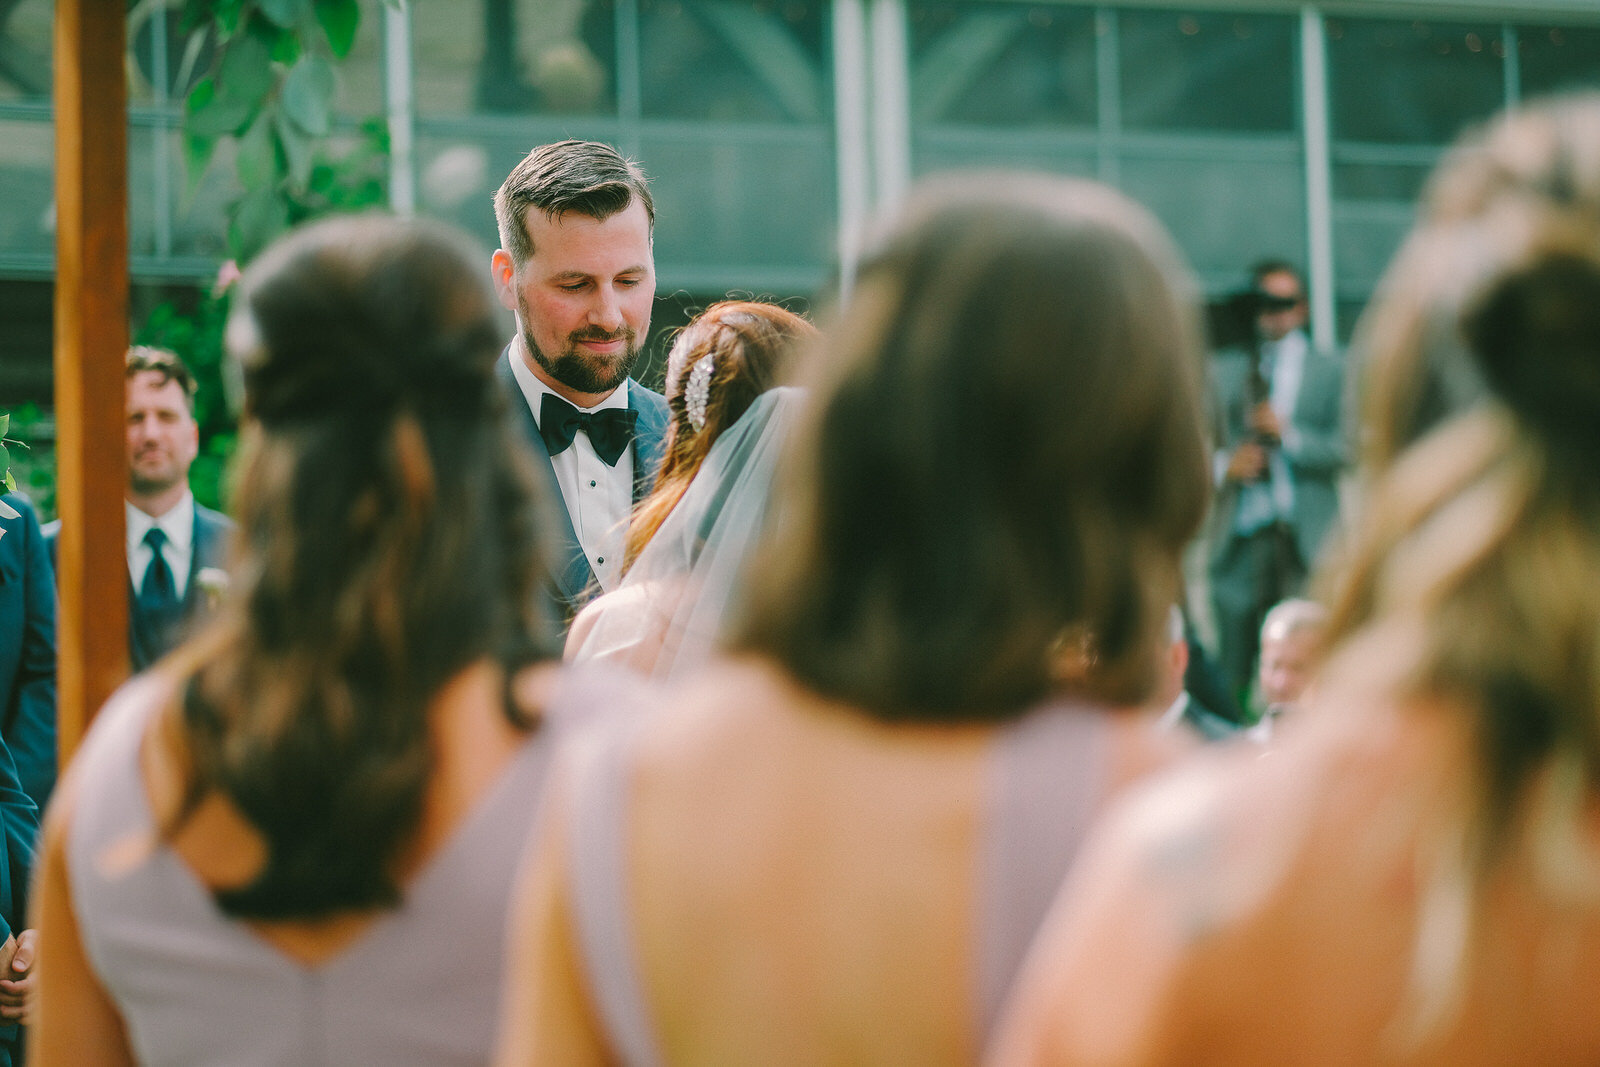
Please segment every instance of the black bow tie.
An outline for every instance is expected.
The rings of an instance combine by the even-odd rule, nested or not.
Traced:
[[[554,457],[569,448],[579,429],[587,435],[598,456],[609,466],[614,466],[635,435],[637,411],[626,408],[610,408],[590,413],[583,412],[554,394],[545,393],[542,399],[539,420],[539,429],[550,456]]]

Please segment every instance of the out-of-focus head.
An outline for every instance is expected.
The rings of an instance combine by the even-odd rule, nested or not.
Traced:
[[[1177,590],[1178,554],[1202,518],[1208,489],[1197,385],[1200,346],[1192,283],[1168,238],[1149,214],[1113,190],[1091,182],[1018,175],[990,175],[930,182],[860,270],[856,291],[827,335],[816,404],[786,473],[783,522],[755,578],[741,643],[773,655],[813,689],[858,703],[885,717],[970,719],[1012,714],[1051,690],[1074,687],[1117,702],[1138,703],[1155,683],[1167,612]]]
[[[1275,605],[1265,616],[1261,630],[1258,681],[1262,703],[1268,707],[1291,706],[1298,702],[1311,678],[1328,621],[1328,610],[1316,602],[1303,599],[1290,599]]]
[[[261,918],[318,916],[395,901],[395,856],[414,827],[431,763],[427,713],[435,694],[465,667],[490,658],[514,666],[542,651],[540,623],[533,617],[539,543],[527,460],[513,447],[493,369],[500,346],[495,300],[470,241],[440,224],[367,216],[318,221],[270,246],[244,273],[226,336],[245,385],[245,422],[234,499],[241,545],[233,593],[209,637],[184,709],[202,787],[222,790],[268,839],[271,858],[255,883],[217,895],[229,914]]]
[[[1309,318],[1309,307],[1302,278],[1298,269],[1286,260],[1266,260],[1256,264],[1251,271],[1252,287],[1261,307],[1256,326],[1262,339],[1269,341],[1278,341],[1296,330],[1304,328]]]
[[[193,414],[194,382],[187,367],[175,353],[159,348],[136,346],[129,349],[125,359],[126,400],[125,440],[128,468],[128,489],[131,496],[140,499],[157,498],[187,481],[189,470],[198,453],[199,433]]]
[[[1600,263],[1600,96],[1588,95],[1552,101],[1508,114],[1467,138],[1445,158],[1429,183],[1421,205],[1419,222],[1389,269],[1355,342],[1365,368],[1366,460],[1381,471],[1410,443],[1444,418],[1481,400],[1489,387],[1532,426],[1550,429],[1596,424],[1585,413],[1600,380],[1593,348],[1600,305],[1594,294]]]
[[[1399,695],[1462,705],[1477,739],[1482,802],[1468,840],[1479,859],[1493,859],[1518,826],[1536,825],[1539,832],[1573,833],[1578,791],[1529,822],[1517,817],[1547,768],[1589,792],[1600,778],[1600,602],[1592,592],[1600,582],[1600,150],[1600,95],[1546,101],[1501,117],[1454,148],[1430,183],[1418,225],[1386,277],[1380,299],[1362,329],[1368,365],[1369,492],[1340,569],[1328,577],[1329,644],[1349,646],[1329,666],[1372,681],[1378,670]]]
[[[500,347],[493,294],[471,262],[472,244],[456,231],[442,225],[365,215],[308,225],[273,246],[245,273],[228,331],[229,347],[242,368],[250,433],[238,494],[242,533],[267,572],[282,568],[305,587],[295,591],[298,615],[336,617],[340,591],[380,563],[395,583],[388,606],[408,616],[452,619],[440,644],[412,650],[421,662],[441,661],[445,671],[492,648],[520,622],[537,571],[530,558],[531,508],[525,471],[507,455],[502,400],[491,371]],[[308,632],[277,635],[288,641],[314,641],[315,623]],[[260,588],[274,598],[285,590]]]

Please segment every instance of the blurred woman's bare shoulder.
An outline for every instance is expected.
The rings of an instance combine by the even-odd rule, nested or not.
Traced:
[[[1271,1053],[1272,1013],[1324,1010],[1323,999],[1307,983],[1323,981],[1344,1004],[1388,1004],[1396,992],[1362,973],[1395,973],[1372,965],[1406,951],[1416,891],[1416,859],[1445,790],[1433,788],[1461,772],[1447,710],[1390,701],[1360,681],[1324,687],[1267,749],[1241,744],[1199,751],[1173,769],[1131,789],[1097,829],[1056,904],[1019,987],[1000,1062],[1193,1062],[1196,1047],[1223,1050],[1238,1063]]]

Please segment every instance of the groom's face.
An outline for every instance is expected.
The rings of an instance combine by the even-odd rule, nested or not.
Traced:
[[[573,212],[550,218],[534,207],[525,212],[523,223],[535,251],[521,266],[512,265],[509,253],[502,250],[495,255],[494,274],[502,303],[517,312],[522,335],[533,364],[529,368],[559,392],[593,395],[609,393],[625,380],[637,362],[649,325],[655,288],[650,222],[643,203],[636,198],[627,208],[601,221]]]

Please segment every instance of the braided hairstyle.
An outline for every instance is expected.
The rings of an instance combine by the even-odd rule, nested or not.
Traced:
[[[1362,519],[1325,582],[1333,645],[1379,630],[1409,633],[1411,642],[1390,642],[1400,696],[1445,699],[1470,710],[1478,748],[1478,787],[1469,844],[1483,870],[1506,850],[1518,825],[1559,826],[1575,813],[1521,820],[1543,770],[1557,765],[1568,782],[1600,784],[1600,513],[1600,94],[1534,105],[1464,139],[1430,182],[1418,226],[1406,242],[1360,335],[1368,368],[1367,500]]]
[[[234,592],[216,626],[195,644],[181,715],[191,767],[177,826],[213,791],[227,798],[265,840],[266,863],[251,883],[214,893],[225,914],[250,919],[310,919],[398,903],[397,862],[417,827],[434,758],[428,731],[429,704],[448,681],[474,662],[495,658],[511,670],[552,651],[535,608],[539,537],[534,484],[510,434],[491,370],[501,344],[493,298],[472,245],[447,226],[374,217],[329,220],[304,227],[271,247],[245,275],[228,330],[228,344],[242,371],[247,406],[235,500],[239,523]]]

